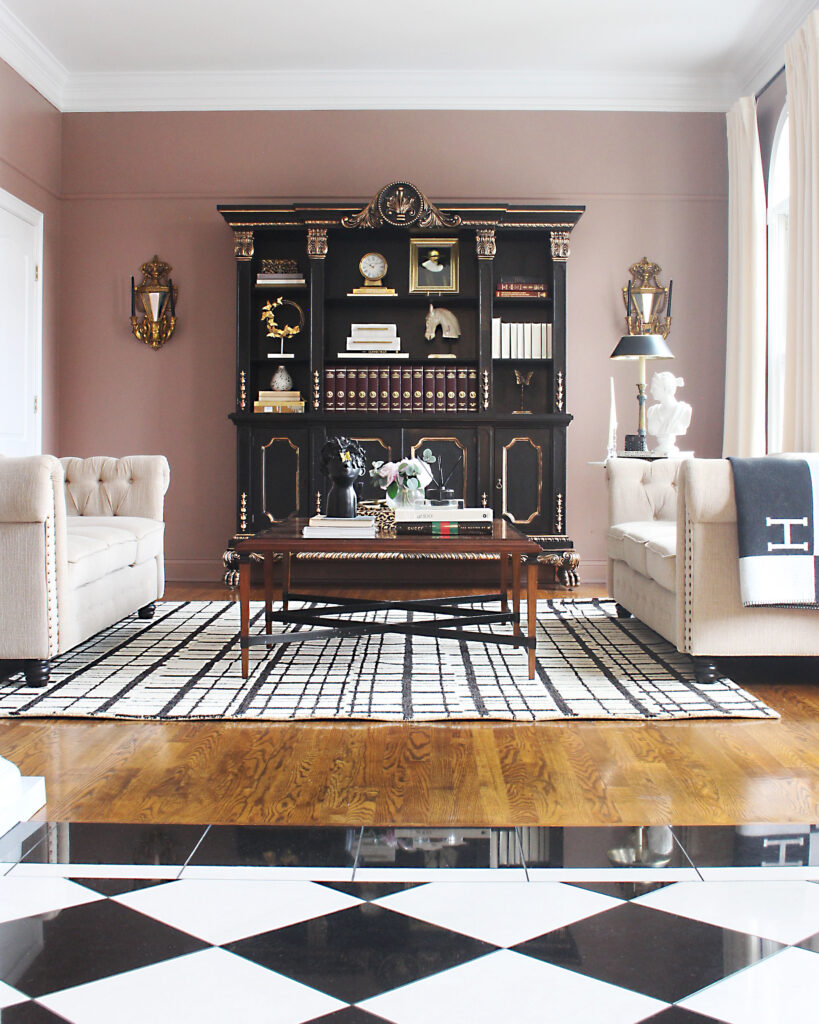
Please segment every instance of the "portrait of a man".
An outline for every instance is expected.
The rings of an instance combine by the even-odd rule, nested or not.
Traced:
[[[429,293],[458,292],[458,260],[457,239],[410,239],[410,292]]]

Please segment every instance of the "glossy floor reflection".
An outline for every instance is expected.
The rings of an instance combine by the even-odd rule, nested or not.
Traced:
[[[300,829],[47,824],[21,824],[0,842],[0,1024],[146,1022],[223,1022],[250,1018],[284,1024],[366,1024],[440,1019],[471,1022],[567,1020],[588,1024],[691,1024],[708,1021],[748,1024],[815,1019],[819,991],[819,829],[772,825],[731,829]]]

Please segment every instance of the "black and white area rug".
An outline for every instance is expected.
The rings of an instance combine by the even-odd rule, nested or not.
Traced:
[[[64,716],[88,718],[262,720],[362,719],[394,721],[599,719],[776,718],[778,713],[727,678],[706,685],[695,683],[691,661],[636,619],[618,620],[611,601],[549,600],[538,603],[538,664],[534,680],[529,680],[524,649],[391,634],[328,639],[250,650],[251,678],[240,676],[239,605],[231,602],[161,602],[151,623],[132,616],[53,661],[49,685],[41,689],[27,688],[21,675],[0,682],[0,716]],[[251,604],[251,632],[263,632],[263,604]]]

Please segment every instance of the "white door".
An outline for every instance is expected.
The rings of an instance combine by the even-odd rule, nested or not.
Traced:
[[[41,327],[43,214],[0,189],[0,455],[19,456],[41,453],[41,362],[42,336]]]

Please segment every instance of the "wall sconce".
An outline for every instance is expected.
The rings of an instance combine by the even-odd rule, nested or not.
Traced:
[[[175,307],[178,290],[169,277],[172,266],[160,260],[156,254],[152,261],[144,263],[140,269],[143,275],[142,283],[137,286],[131,276],[131,311],[130,322],[132,331],[136,338],[157,350],[172,336],[176,324]],[[136,308],[137,296],[141,304],[141,320],[138,315]]]
[[[673,354],[665,342],[671,326],[670,308],[673,282],[666,288],[657,283],[657,275],[662,271],[660,266],[644,258],[629,268],[632,278],[622,290],[626,311],[626,324],[628,333],[621,337],[610,359],[637,359],[639,363],[638,384],[638,435],[626,435],[625,445],[626,451],[647,452],[646,434],[646,360],[673,358]]]
[[[673,280],[666,289],[658,283],[657,278],[662,269],[658,264],[649,262],[645,256],[641,261],[632,265],[629,269],[633,279],[622,289],[626,313],[627,334],[632,335],[658,334],[667,339],[671,324],[671,304]]]

